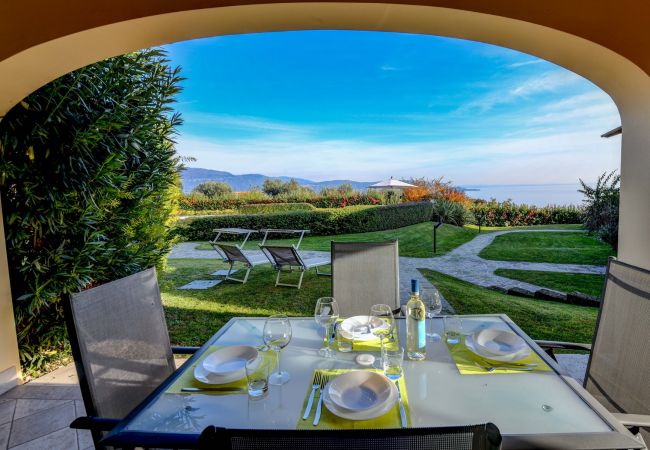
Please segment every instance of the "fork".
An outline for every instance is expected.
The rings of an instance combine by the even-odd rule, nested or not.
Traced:
[[[320,381],[323,375],[319,372],[316,372],[314,378],[311,392],[302,418],[305,420],[307,419],[311,411],[316,390],[320,388]]]
[[[524,371],[530,371],[534,370],[534,367],[527,367],[521,366],[523,367],[511,366],[485,366],[475,362],[474,364],[478,367],[483,369],[487,371],[489,373],[493,372],[497,370],[503,370]]]
[[[320,389],[320,393],[319,400],[317,404],[316,412],[315,417],[313,423],[314,426],[317,426],[320,420],[322,407],[323,391],[324,387],[326,386],[329,381],[330,377],[326,375],[322,375],[321,378]]]

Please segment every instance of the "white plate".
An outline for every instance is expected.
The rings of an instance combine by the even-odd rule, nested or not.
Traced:
[[[397,388],[394,383],[392,383],[391,394],[387,401],[375,408],[366,411],[354,412],[345,410],[337,406],[331,399],[329,393],[329,384],[324,388],[321,394],[323,397],[323,403],[327,409],[335,415],[342,418],[350,420],[368,420],[383,416],[393,408],[398,398]]]
[[[477,349],[483,351],[487,354],[502,356],[510,355],[519,352],[527,347],[526,341],[514,333],[508,331],[496,329],[483,329],[473,334],[473,341]]]
[[[490,360],[498,362],[511,362],[518,361],[525,358],[530,355],[532,350],[527,346],[523,349],[515,353],[508,355],[499,355],[489,354],[477,348],[472,335],[465,336],[465,344],[467,348],[475,354],[487,360]]]
[[[353,412],[368,411],[376,408],[385,402],[389,399],[393,383],[386,377],[380,373],[368,371],[351,371],[338,376],[329,382],[329,395],[331,400],[338,408]]]
[[[219,376],[228,376],[235,373],[245,376],[245,367],[246,361],[253,359],[257,359],[259,355],[258,351],[254,347],[248,346],[229,346],[217,349],[205,358],[202,363],[203,368],[210,373]]]
[[[368,330],[368,332],[361,335],[353,336],[352,331],[354,327],[367,325],[370,319],[371,326],[389,328],[388,324],[377,317],[363,316],[354,316],[344,320],[339,324],[339,328],[343,336],[348,339],[353,339],[357,341],[368,341],[376,339],[378,338]]]
[[[220,376],[212,374],[205,369],[201,364],[196,364],[194,371],[194,378],[201,383],[215,385],[224,384],[239,380],[245,377],[245,372],[243,376],[238,371],[227,376]]]

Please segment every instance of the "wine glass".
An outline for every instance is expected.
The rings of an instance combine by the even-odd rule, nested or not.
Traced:
[[[395,324],[391,307],[389,305],[381,304],[376,304],[371,307],[369,321],[369,325],[371,333],[376,336],[379,337],[382,354],[383,354],[384,346],[383,341],[386,336],[392,336]],[[381,323],[375,320],[372,320],[375,318],[379,319]],[[377,325],[379,326],[372,326]]]
[[[339,317],[339,309],[337,301],[331,297],[322,297],[317,300],[314,316],[316,323],[325,329],[326,343],[326,347],[319,350],[319,355],[330,358],[334,356],[334,352],[331,348],[330,344],[331,338],[330,327],[335,324]]]
[[[280,359],[280,353],[282,349],[288,345],[292,337],[292,328],[289,320],[286,315],[273,315],[266,319],[263,330],[263,339],[266,345],[276,351],[278,370],[269,376],[269,383],[275,385],[282,385],[289,381],[290,377],[289,373],[281,370]]]
[[[426,315],[429,320],[430,325],[426,335],[434,341],[439,341],[441,338],[439,334],[434,332],[433,327],[433,318],[442,311],[442,305],[441,296],[438,290],[434,287],[426,287],[420,289],[420,297],[426,308]]]

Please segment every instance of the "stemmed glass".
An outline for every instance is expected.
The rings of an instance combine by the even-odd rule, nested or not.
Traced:
[[[317,300],[314,316],[316,323],[325,329],[326,343],[326,347],[319,350],[319,354],[324,357],[334,357],[334,352],[331,348],[330,344],[331,338],[330,327],[335,324],[339,317],[339,307],[337,301],[331,297],[322,297]]]
[[[278,370],[269,376],[269,383],[275,385],[282,385],[289,381],[290,377],[289,373],[281,370],[280,359],[280,353],[282,349],[288,345],[292,337],[292,328],[289,320],[286,315],[273,315],[266,319],[263,330],[263,339],[266,345],[276,351]]]
[[[420,297],[426,308],[426,315],[429,320],[429,329],[426,334],[429,337],[434,341],[438,341],[441,339],[440,335],[434,332],[433,327],[433,318],[442,311],[442,303],[439,291],[434,287],[427,287],[425,288],[421,288],[420,293]]]
[[[386,336],[392,335],[395,325],[394,318],[391,307],[389,305],[381,304],[376,304],[371,307],[369,321],[370,319],[369,327],[373,335],[379,337],[382,355],[383,355],[384,347],[383,341]],[[380,326],[373,327],[373,318],[378,318],[381,322]]]

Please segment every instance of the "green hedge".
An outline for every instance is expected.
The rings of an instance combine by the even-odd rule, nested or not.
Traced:
[[[517,205],[510,202],[499,202],[481,203],[477,202],[470,208],[476,221],[481,220],[481,224],[485,226],[523,226],[553,224],[574,224],[583,222],[584,213],[584,209],[576,206],[548,206],[539,208],[523,204]]]
[[[298,211],[312,211],[316,209],[314,206],[308,203],[287,203],[265,204],[256,203],[252,204],[241,205],[238,209],[239,214],[265,214]]]
[[[432,204],[427,202],[380,206],[353,206],[344,208],[326,209],[259,215],[234,215],[195,219],[188,223],[177,226],[176,233],[187,241],[199,241],[213,239],[213,229],[217,228],[234,227],[257,229],[269,228],[290,229],[309,229],[312,235],[332,235],[367,232],[394,229],[423,222],[430,221],[432,217]]]
[[[282,197],[256,198],[250,199],[238,197],[234,195],[210,198],[202,196],[190,195],[183,195],[179,200],[179,207],[183,210],[208,210],[239,209],[246,205],[254,204],[258,205],[267,204],[292,204],[299,203]],[[379,205],[384,203],[382,194],[378,193],[374,193],[370,195],[366,194],[343,195],[332,197],[325,197],[317,196],[301,200],[302,204],[308,203],[317,208],[342,208],[350,206],[363,205]]]

